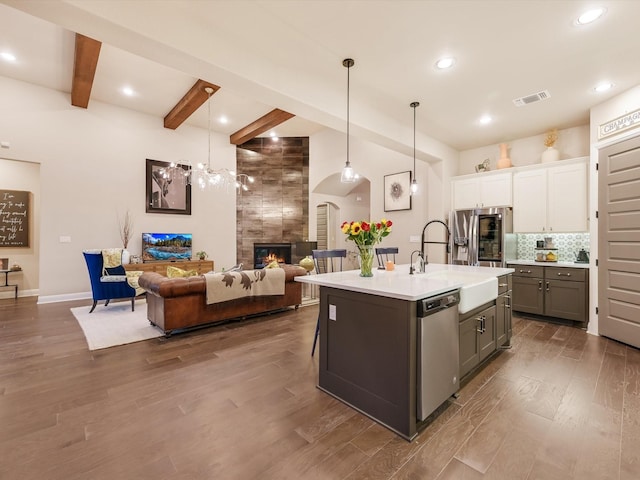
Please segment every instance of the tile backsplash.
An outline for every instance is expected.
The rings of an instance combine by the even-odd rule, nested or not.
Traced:
[[[577,252],[583,248],[588,251],[590,247],[590,237],[589,233],[578,233],[556,234],[539,233],[537,234],[516,234],[517,242],[517,260],[533,260],[535,256],[536,241],[549,237],[553,238],[554,247],[558,249],[558,261],[572,262],[575,261]]]

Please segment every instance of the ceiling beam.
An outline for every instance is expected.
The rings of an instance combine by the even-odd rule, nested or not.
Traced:
[[[213,96],[220,87],[200,79],[199,78],[192,87],[164,118],[164,127],[170,129],[175,129],[190,117],[200,106],[206,102],[209,97],[205,90],[206,86],[213,89]]]
[[[75,39],[74,69],[73,73],[71,99],[71,105],[87,109],[89,101],[101,47],[102,43],[86,36],[76,33]]]
[[[294,117],[295,115],[279,109],[274,109],[272,111],[234,133],[230,137],[230,143],[236,145],[240,145],[255,137],[276,126]]]

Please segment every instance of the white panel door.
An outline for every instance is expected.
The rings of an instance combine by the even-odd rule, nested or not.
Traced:
[[[473,208],[479,206],[480,200],[480,191],[479,182],[477,178],[454,180],[452,182],[452,191],[453,197],[452,202],[454,210]]]
[[[547,188],[546,169],[535,170],[516,172],[513,177],[513,229],[515,233],[539,232],[543,232],[547,231]]]
[[[480,191],[481,207],[512,206],[512,175],[509,171],[508,173],[494,174],[482,177],[480,181]]]
[[[547,176],[548,194],[548,210],[547,217],[548,231],[555,232],[584,232],[588,230],[587,166],[586,161],[581,163],[549,168]]]

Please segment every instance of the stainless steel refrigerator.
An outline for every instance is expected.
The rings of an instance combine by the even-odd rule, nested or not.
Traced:
[[[516,259],[516,238],[513,230],[512,207],[494,207],[452,211],[450,217],[451,234],[450,239],[450,256],[449,260],[450,264],[463,265],[501,267],[505,267],[508,260]]]

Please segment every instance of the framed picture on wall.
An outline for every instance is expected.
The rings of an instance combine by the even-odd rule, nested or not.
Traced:
[[[386,212],[390,211],[411,210],[411,196],[410,192],[411,176],[411,172],[409,171],[393,174],[384,176],[384,211]]]
[[[188,177],[178,172],[167,174],[164,173],[164,169],[170,166],[169,162],[146,159],[146,213],[153,213],[180,214],[191,215],[191,186],[188,181]],[[184,165],[177,165],[187,172],[189,168]]]

